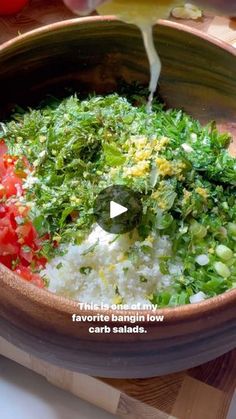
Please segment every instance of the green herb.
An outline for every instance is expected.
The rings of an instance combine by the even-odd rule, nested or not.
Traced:
[[[94,252],[95,249],[99,243],[99,238],[95,243],[86,249],[82,254],[82,256],[85,256],[90,253]]]
[[[88,275],[92,270],[92,268],[88,266],[84,267],[81,267],[80,269],[80,273],[83,275]]]
[[[32,250],[29,246],[25,245],[20,248],[24,251],[22,252],[28,253],[32,251]]]
[[[107,165],[111,166],[112,167],[119,166],[123,165],[126,159],[122,152],[113,144],[104,144],[103,147],[105,158]]]

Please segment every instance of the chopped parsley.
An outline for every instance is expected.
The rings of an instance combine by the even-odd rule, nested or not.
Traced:
[[[232,138],[228,133],[219,133],[214,122],[204,126],[180,110],[164,110],[161,104],[155,102],[152,113],[146,113],[146,105],[139,96],[134,99],[142,105],[136,107],[127,98],[113,94],[106,96],[93,96],[83,101],[74,96],[40,109],[16,113],[10,122],[0,125],[11,154],[20,156],[25,155],[33,167],[33,171],[26,180],[26,201],[31,203],[31,217],[38,232],[53,238],[44,244],[43,252],[49,258],[56,252],[55,241],[59,244],[79,244],[86,238],[94,222],[93,206],[96,197],[101,190],[113,184],[127,185],[142,196],[143,215],[138,231],[140,239],[144,240],[154,233],[169,237],[173,244],[171,259],[181,261],[183,272],[177,274],[169,286],[159,290],[150,299],[161,307],[189,303],[192,295],[202,291],[209,298],[236,286],[236,161],[226,150]],[[151,243],[140,249],[133,246],[124,255],[132,261],[152,251]],[[160,268],[162,275],[169,275],[169,259],[162,258]],[[79,270],[85,276],[91,272],[91,267],[85,266]],[[83,256],[93,252],[98,242],[84,251]],[[216,249],[223,245],[227,247],[222,254]],[[224,260],[223,255],[231,254],[230,259]],[[147,278],[140,276],[140,282],[145,282]],[[201,260],[207,260],[206,264],[201,265]],[[124,267],[124,274],[129,269]]]
[[[90,266],[85,266],[80,268],[80,273],[83,275],[89,275],[87,274],[91,273],[92,269]]]

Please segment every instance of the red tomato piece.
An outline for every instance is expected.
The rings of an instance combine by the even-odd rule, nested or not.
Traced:
[[[1,156],[7,153],[8,152],[8,148],[3,138],[2,140],[1,138],[0,143],[0,156]],[[0,0],[0,4],[1,4],[1,0]]]
[[[41,288],[45,287],[44,286],[44,282],[42,278],[41,278],[39,274],[34,273],[33,274],[29,268],[22,265],[18,265],[15,271],[17,274],[27,281],[31,282],[32,283],[38,287]]]
[[[8,175],[2,178],[2,185],[5,190],[5,194],[7,198],[8,198],[14,195],[22,195],[22,180],[18,177],[16,175],[12,174],[13,175]]]
[[[6,169],[4,165],[3,159],[1,157],[0,160],[0,180],[1,182],[1,178],[6,175]]]
[[[15,217],[21,217],[23,220],[28,215],[30,208],[22,205],[17,205],[15,204],[9,207],[9,212]]]
[[[24,244],[28,246],[33,246],[35,241],[37,238],[37,234],[36,230],[31,222],[30,221],[26,223],[17,227],[16,231],[19,237],[23,239],[24,240]]]
[[[17,257],[19,250],[20,249],[16,246],[12,244],[8,243],[6,244],[0,243],[0,256],[6,256],[10,255],[16,257]]]
[[[24,7],[28,4],[28,0],[0,0],[0,15],[6,15],[15,14],[19,12]]]
[[[30,251],[30,248],[26,250],[24,250],[24,246],[22,249],[21,247],[20,253],[20,255],[19,253],[21,259],[24,259],[29,265],[33,260],[33,253],[31,249]]]
[[[6,213],[4,218],[3,216],[2,219],[0,221],[0,226],[7,226],[13,230],[17,236],[16,232],[15,231],[18,224],[17,224],[14,213],[13,214],[12,208],[13,204],[11,207],[6,209]]]
[[[35,264],[36,262],[36,267],[41,269],[44,268],[47,262],[47,259],[46,258],[42,256],[43,257],[38,257],[34,258]]]
[[[8,151],[7,145],[6,145],[4,140],[2,138],[0,141],[0,178],[6,174],[6,169],[4,164],[3,157]]]
[[[31,282],[40,288],[44,288],[44,282],[40,275],[32,272],[31,267],[38,270],[42,269],[46,265],[47,259],[39,256],[35,252],[41,249],[42,243],[46,238],[39,238],[33,223],[26,218],[29,214],[30,208],[15,201],[11,197],[22,196],[24,193],[22,180],[27,176],[27,171],[24,171],[24,167],[31,171],[31,167],[28,161],[24,156],[20,157],[9,155],[7,147],[4,140],[0,140],[0,198],[6,202],[0,203],[0,262],[9,268],[13,270],[24,279]],[[23,163],[16,169],[16,163],[19,159]],[[0,1],[0,10],[1,8],[1,0]]]
[[[12,269],[12,263],[14,259],[12,255],[7,255],[1,256],[0,254],[0,263],[7,267],[7,268]]]
[[[5,187],[1,184],[0,185],[0,199],[4,198],[6,195],[6,191]],[[1,167],[0,169],[1,171]]]
[[[7,212],[6,206],[4,205],[0,205],[0,219],[4,217],[5,217],[5,216]]]
[[[29,268],[22,265],[18,265],[16,269],[15,268],[15,272],[23,278],[28,281],[31,281],[32,277],[32,273]]]
[[[41,288],[43,288],[45,284],[44,283],[43,279],[41,278],[39,274],[32,274],[31,280],[31,284],[32,283],[38,287]]]
[[[14,170],[16,162],[18,161],[18,157],[16,156],[12,156],[8,154],[4,154],[2,157],[3,159],[4,165],[6,169],[10,168]]]
[[[10,255],[17,256],[19,252],[19,246],[17,243],[17,236],[11,230],[6,227],[2,227],[4,228],[0,228],[0,254],[1,256],[5,256]]]
[[[17,239],[17,235],[16,232],[12,226],[10,221],[10,217],[7,215],[1,219],[0,222],[1,241],[2,241],[2,237],[4,237],[4,243],[6,243],[11,240],[11,242],[12,244],[14,239],[18,240]]]

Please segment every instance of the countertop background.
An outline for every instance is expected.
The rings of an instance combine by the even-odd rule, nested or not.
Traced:
[[[90,419],[114,419],[114,416],[64,391],[57,388],[49,383],[42,377],[25,368],[20,366],[14,362],[0,356],[0,418],[3,419]]]

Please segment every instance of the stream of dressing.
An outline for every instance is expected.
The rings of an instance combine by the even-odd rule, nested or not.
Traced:
[[[154,44],[153,31],[152,25],[148,25],[144,26],[139,26],[139,27],[141,31],[146,52],[148,57],[150,69],[149,95],[147,105],[147,111],[150,112],[152,111],[152,104],[154,95],[157,88],[158,83],[161,71],[161,61],[157,52]]]
[[[168,17],[172,8],[181,2],[181,0],[114,0],[101,6],[97,9],[100,14],[110,14],[114,15],[119,19],[127,23],[135,24],[141,31],[145,48],[149,63],[150,69],[149,95],[147,103],[147,111],[151,113],[153,99],[158,83],[161,71],[161,62],[155,47],[153,35],[153,26],[158,19]]]

